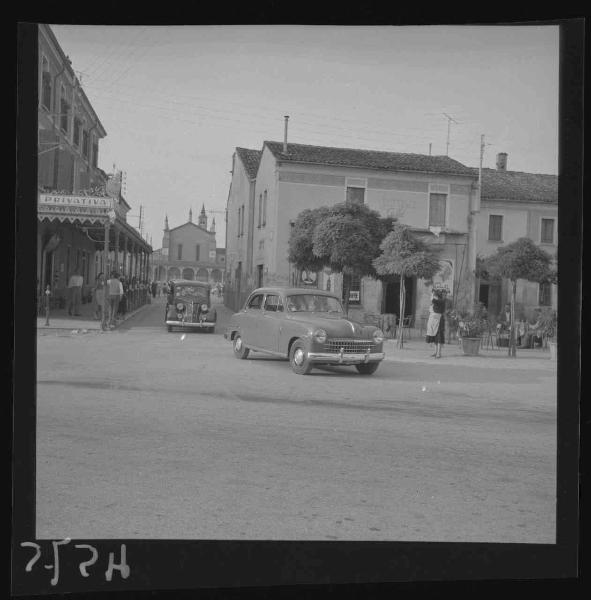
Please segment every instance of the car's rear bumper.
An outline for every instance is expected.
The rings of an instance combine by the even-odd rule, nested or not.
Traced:
[[[173,320],[168,320],[168,318],[165,322],[167,326],[189,327],[196,328],[211,328],[215,327],[216,323],[214,322],[192,322]]]
[[[360,364],[380,361],[385,358],[385,353],[331,353],[309,352],[307,355],[308,360],[315,363],[342,364]]]

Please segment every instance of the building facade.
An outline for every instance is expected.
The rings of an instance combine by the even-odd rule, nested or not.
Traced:
[[[227,210],[227,279],[231,290],[247,290],[264,285],[278,284],[292,285],[299,280],[295,270],[288,260],[288,242],[292,225],[301,211],[351,201],[364,203],[384,216],[392,216],[410,227],[427,242],[437,246],[443,269],[434,284],[447,288],[451,296],[467,306],[474,301],[475,284],[473,275],[476,254],[475,250],[474,221],[470,219],[471,211],[477,209],[478,179],[473,170],[445,156],[430,156],[323,147],[265,141],[261,151],[255,176],[245,168],[242,149],[236,150]],[[369,277],[354,282],[350,297],[352,313],[398,313],[399,282],[384,283]],[[407,283],[407,315],[421,316],[428,308],[432,283],[409,279]],[[327,269],[317,273],[306,273],[303,284],[342,293],[342,276]]]
[[[40,297],[45,289],[50,285],[53,303],[59,305],[65,303],[70,275],[78,271],[83,277],[83,299],[88,300],[97,274],[115,268],[127,277],[139,280],[148,279],[151,248],[135,229],[128,224],[126,216],[130,208],[121,192],[121,171],[109,175],[98,167],[99,140],[106,136],[106,132],[82,88],[72,68],[70,59],[65,55],[49,26],[41,24],[38,29],[39,60],[38,149],[38,179],[37,290]]]
[[[203,205],[197,224],[193,222],[191,209],[189,213],[189,218],[187,222],[170,230],[168,223],[168,217],[165,217],[164,233],[161,248],[154,251],[152,255],[152,280],[162,282],[177,279],[182,279],[203,281],[211,284],[223,283],[225,266],[225,249],[216,247],[215,217],[212,221],[211,226],[208,230],[208,219]]]
[[[556,175],[526,173],[507,170],[507,156],[504,152],[497,155],[496,169],[482,169],[482,190],[481,209],[477,218],[478,240],[478,255],[484,258],[495,253],[498,247],[513,242],[521,237],[528,237],[554,257],[557,251],[558,235],[558,179]],[[540,284],[518,279],[516,291],[517,312],[524,314],[536,307],[557,307],[557,286],[549,283]],[[492,314],[499,314],[505,303],[510,302],[511,290],[510,282],[506,281],[499,282],[478,281],[478,298],[489,310]]]

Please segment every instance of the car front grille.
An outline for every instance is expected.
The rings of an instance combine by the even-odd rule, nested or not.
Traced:
[[[325,352],[336,353],[340,353],[342,347],[345,354],[350,353],[365,353],[368,351],[373,352],[375,348],[376,344],[371,340],[335,339],[331,339],[326,342],[325,347]]]

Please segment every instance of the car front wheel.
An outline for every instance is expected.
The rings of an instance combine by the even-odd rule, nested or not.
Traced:
[[[366,375],[370,375],[374,373],[377,369],[379,365],[379,362],[370,362],[372,363],[367,363],[355,365],[357,370],[361,374]]]
[[[246,359],[249,354],[249,350],[244,344],[241,335],[236,335],[233,341],[233,348],[234,354],[237,358],[242,359]]]
[[[289,358],[292,369],[295,373],[304,375],[309,374],[312,369],[312,363],[309,361],[304,343],[298,340],[294,342],[290,350]]]

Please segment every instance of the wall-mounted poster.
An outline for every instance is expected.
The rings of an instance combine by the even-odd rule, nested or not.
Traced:
[[[454,280],[454,261],[451,259],[443,259],[439,260],[440,266],[440,270],[433,278],[433,289],[444,289],[449,297],[453,294],[454,286],[453,284]]]
[[[315,285],[317,281],[317,273],[313,271],[306,270],[302,270],[301,277],[301,281],[306,285]]]

